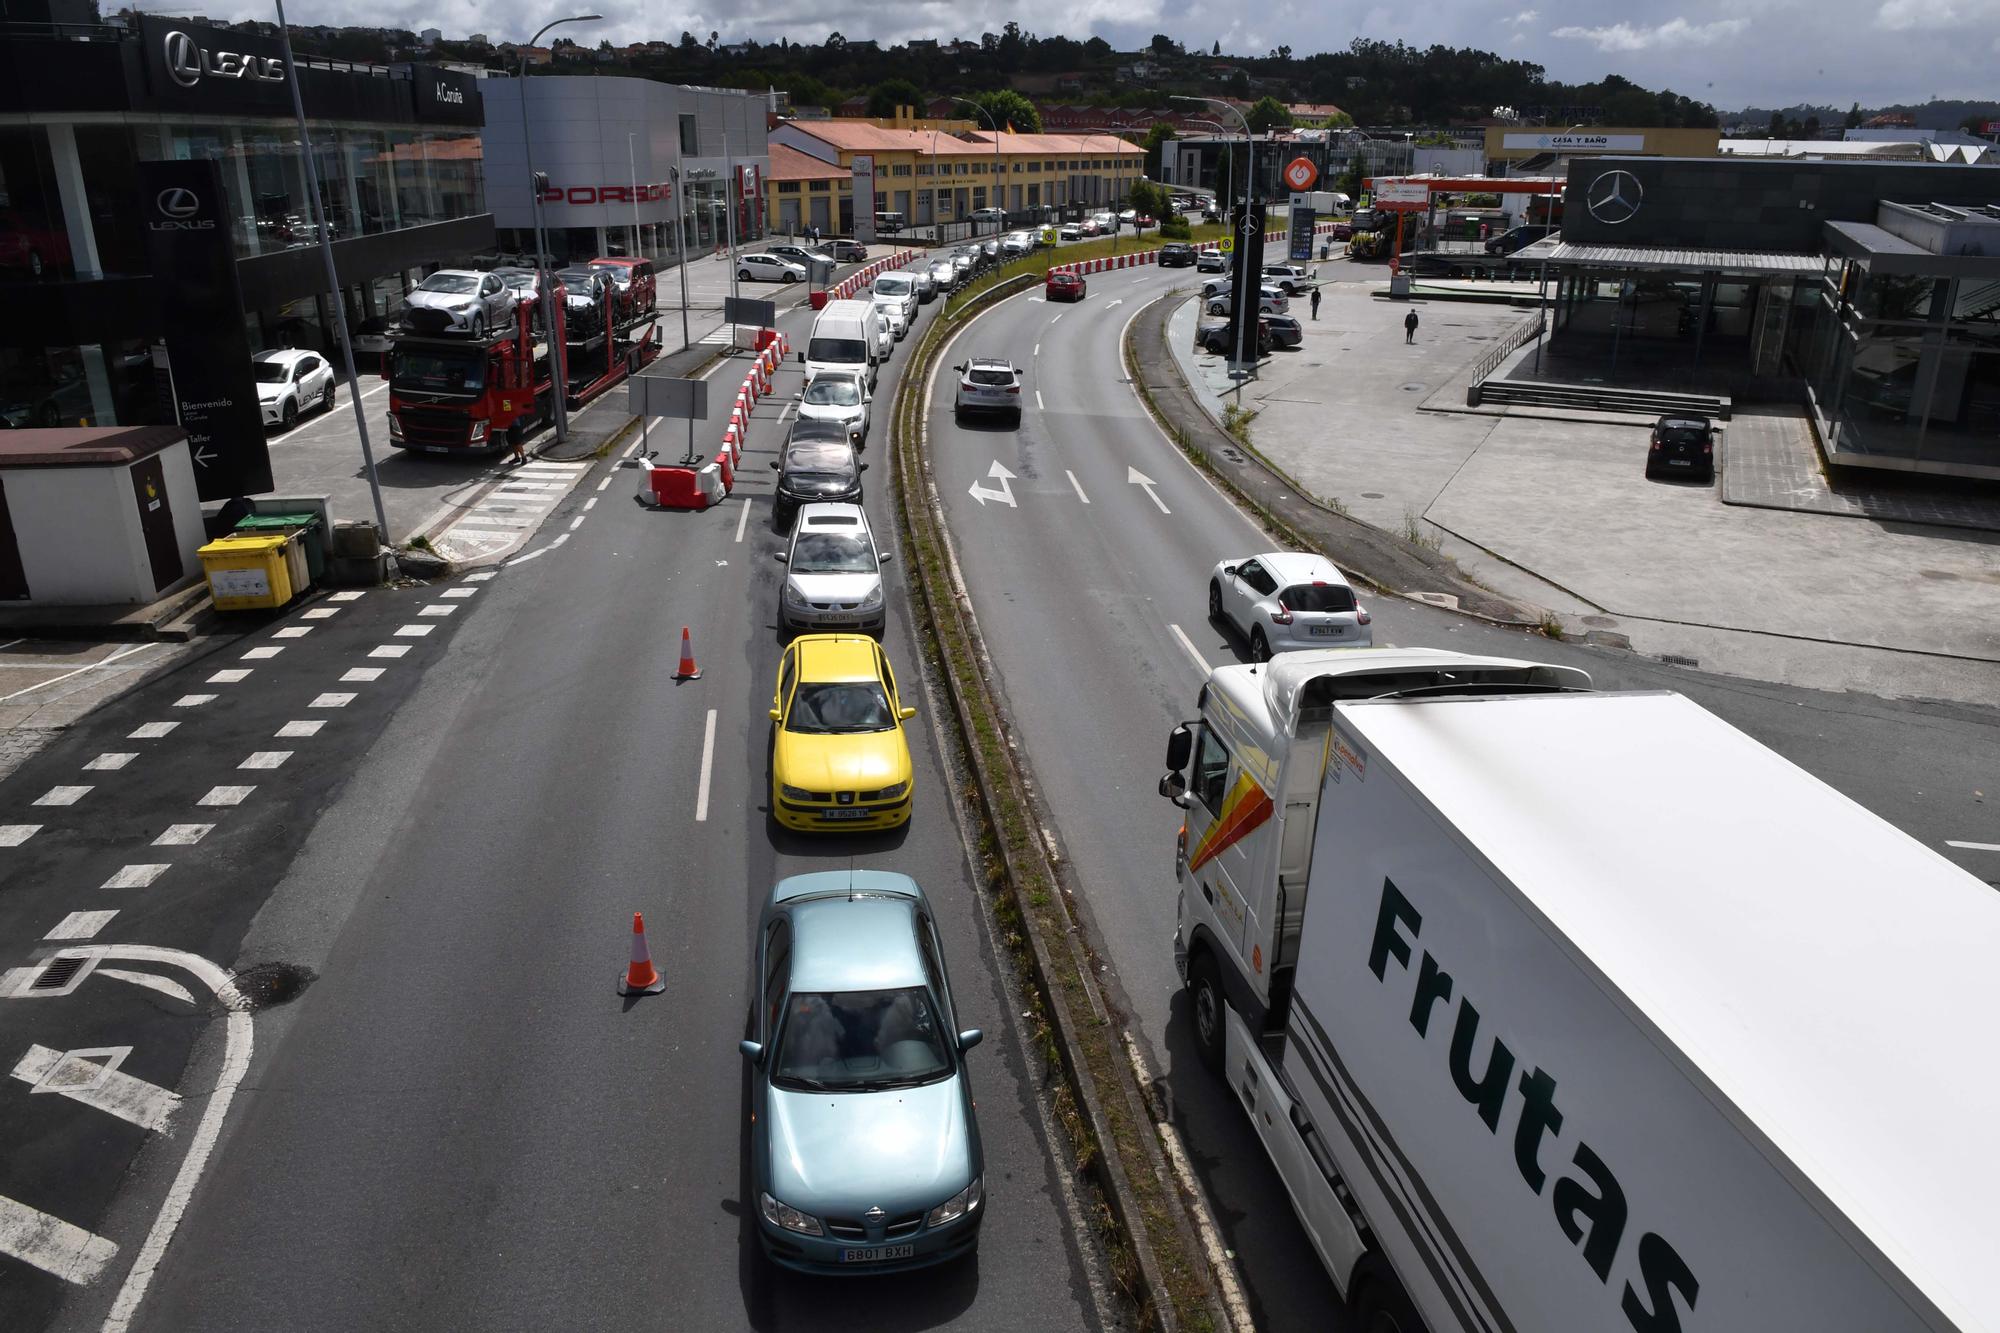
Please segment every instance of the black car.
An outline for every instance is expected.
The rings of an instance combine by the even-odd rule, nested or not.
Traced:
[[[1170,242],[1163,245],[1158,254],[1156,262],[1161,267],[1173,267],[1194,266],[1196,262],[1196,254],[1192,244],[1184,242]]]
[[[852,239],[837,238],[825,244],[837,262],[866,262],[868,255],[867,247]]]
[[[780,528],[788,528],[800,505],[810,503],[862,503],[861,474],[868,465],[859,461],[845,426],[833,421],[799,420],[794,423],[781,458],[769,465],[779,473],[774,500],[774,519]]]
[[[611,277],[601,270],[579,265],[564,269],[555,274],[555,279],[564,289],[566,298],[565,335],[570,342],[584,341],[603,332],[607,322],[607,310],[615,289]]]
[[[1648,478],[1676,477],[1708,483],[1714,480],[1714,425],[1708,418],[1691,414],[1662,416],[1652,428],[1644,474]]]
[[[1288,315],[1269,315],[1260,322],[1270,330],[1272,346],[1278,348],[1295,348],[1301,346],[1303,341],[1303,328],[1298,319]]]
[[[1510,229],[1487,240],[1485,248],[1487,254],[1497,256],[1510,255],[1530,244],[1547,236],[1557,230],[1555,226],[1538,224],[1524,224]]]
[[[1236,330],[1233,321],[1224,321],[1201,326],[1197,332],[1197,344],[1200,349],[1213,354],[1234,357],[1236,350]],[[1258,319],[1255,354],[1259,358],[1269,356],[1275,339],[1270,316],[1265,316]]]

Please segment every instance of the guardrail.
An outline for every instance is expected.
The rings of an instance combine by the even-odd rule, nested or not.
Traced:
[[[1467,393],[1467,406],[1480,406],[1483,384],[1506,358],[1543,330],[1545,313],[1538,311],[1535,315],[1519,322],[1479,359],[1476,364]]]

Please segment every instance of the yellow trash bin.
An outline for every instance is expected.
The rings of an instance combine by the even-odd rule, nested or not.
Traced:
[[[287,560],[287,539],[284,535],[225,536],[198,548],[216,609],[220,610],[272,609],[285,605],[293,596]]]

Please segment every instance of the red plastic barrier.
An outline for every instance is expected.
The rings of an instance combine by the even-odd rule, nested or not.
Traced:
[[[654,501],[662,508],[685,510],[701,510],[708,507],[708,499],[701,491],[696,470],[689,467],[653,467],[649,473]]]
[[[759,328],[755,346],[757,351],[762,352],[776,342],[778,338],[777,330],[770,328]]]
[[[731,449],[725,446],[716,456],[716,462],[721,470],[722,482],[725,494],[733,488],[734,472],[734,461]]]

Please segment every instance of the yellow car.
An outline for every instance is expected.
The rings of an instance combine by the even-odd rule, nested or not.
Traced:
[[[880,644],[864,634],[820,634],[799,636],[784,650],[773,703],[772,812],[781,826],[798,831],[887,829],[906,824],[911,812],[913,771],[902,722],[915,716],[915,709],[901,706],[894,675]]]

